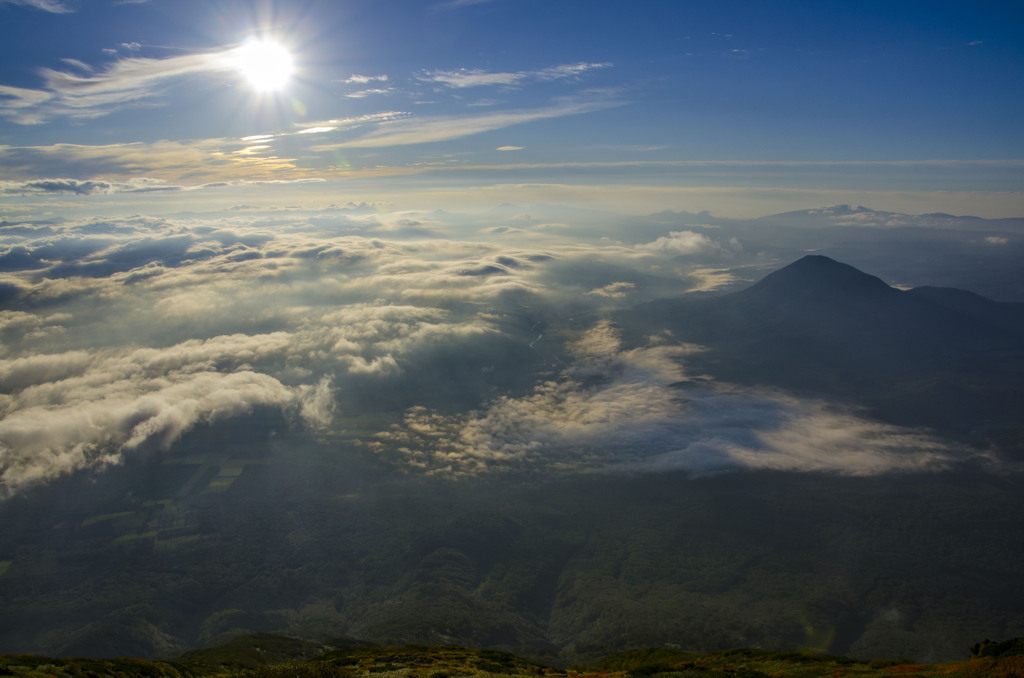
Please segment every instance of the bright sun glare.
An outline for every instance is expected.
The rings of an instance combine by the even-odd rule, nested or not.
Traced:
[[[287,84],[294,70],[293,57],[287,48],[274,40],[250,38],[234,51],[232,58],[234,67],[238,69],[252,87],[261,92],[271,92],[281,89]]]

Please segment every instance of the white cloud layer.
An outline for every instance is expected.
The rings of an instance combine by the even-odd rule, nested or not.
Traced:
[[[314,431],[343,434],[344,422],[370,415],[380,434],[364,438],[385,458],[406,468],[460,476],[488,472],[632,472],[677,469],[698,473],[754,468],[862,474],[942,468],[955,453],[925,434],[879,423],[824,403],[710,382],[685,372],[686,357],[701,349],[663,338],[640,348],[625,349],[614,326],[598,323],[572,340],[565,318],[596,316],[608,309],[713,285],[723,270],[706,265],[727,256],[748,256],[738,242],[695,231],[674,231],[636,246],[611,241],[587,212],[578,228],[511,210],[491,213],[483,220],[438,213],[383,213],[371,205],[352,204],[320,211],[233,212],[210,216],[6,222],[0,237],[0,392],[0,485],[7,494],[66,473],[113,464],[141,449],[166,449],[197,426],[271,407]],[[103,189],[56,179],[38,190],[97,191]]]
[[[283,410],[315,429],[329,429],[337,410],[335,391],[354,387],[352,380],[398,378],[409,369],[412,356],[497,335],[493,323],[472,311],[456,313],[433,304],[450,299],[472,304],[526,283],[508,280],[513,266],[527,270],[517,259],[488,255],[492,248],[475,243],[391,243],[355,234],[389,227],[356,206],[319,221],[298,222],[295,227],[239,225],[245,221],[208,223],[141,218],[23,226],[0,235],[0,277],[27,305],[0,313],[4,352],[0,362],[0,484],[6,494],[72,471],[113,463],[140,448],[166,449],[194,426],[268,407]],[[396,220],[394,232],[410,227],[406,220]],[[268,325],[282,329],[258,331]]]
[[[85,468],[93,468],[117,462],[123,454],[148,446],[164,450],[200,422],[210,422],[250,412],[257,406],[290,407],[300,402],[299,394],[268,375],[245,371],[229,373],[177,370],[150,376],[129,356],[99,360],[81,375],[33,386],[7,400],[0,426],[0,494],[11,494],[28,485]]]
[[[921,432],[873,422],[848,411],[779,394],[712,384],[686,376],[682,366],[685,356],[698,348],[666,344],[624,351],[613,328],[603,322],[586,333],[574,347],[576,361],[556,380],[545,382],[525,397],[500,397],[484,409],[467,415],[446,416],[418,407],[408,411],[402,424],[378,435],[370,446],[380,453],[431,473],[462,475],[509,471],[556,472],[647,472],[681,470],[701,475],[735,469],[760,469],[866,475],[895,471],[940,470],[954,460],[952,448]]]
[[[736,238],[731,238],[724,242],[715,240],[705,234],[687,230],[688,231],[673,231],[667,236],[663,236],[652,242],[637,245],[637,249],[641,250],[686,255],[713,255],[728,256],[742,249],[739,242]]]

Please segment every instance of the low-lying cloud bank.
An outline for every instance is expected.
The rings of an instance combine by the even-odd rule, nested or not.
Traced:
[[[944,469],[955,459],[954,449],[927,434],[876,422],[823,403],[764,391],[742,389],[687,376],[683,367],[686,355],[699,347],[663,344],[628,350],[621,347],[615,329],[601,322],[572,346],[576,359],[558,378],[538,385],[531,394],[520,398],[502,397],[475,412],[447,417],[418,406],[407,411],[403,422],[376,436],[369,447],[398,463],[434,474],[466,475],[510,471],[658,472],[683,470],[700,475],[735,469],[760,469],[866,475],[897,471],[923,471]]]
[[[317,387],[288,387],[269,375],[246,371],[230,373],[206,372],[192,373],[172,372],[149,378],[138,373],[111,378],[99,365],[80,376],[37,386],[7,399],[5,416],[0,422],[0,495],[12,494],[32,483],[50,480],[62,474],[119,462],[124,454],[147,448],[165,450],[199,423],[208,423],[252,412],[259,405],[294,410],[312,425],[328,424],[316,402]]]
[[[0,489],[4,496],[73,471],[110,465],[141,449],[168,449],[194,427],[270,407],[314,429],[344,434],[345,422],[379,421],[380,432],[363,440],[391,463],[427,473],[461,475],[508,471],[633,472],[683,469],[698,474],[747,467],[860,474],[944,468],[957,454],[923,433],[887,426],[823,403],[721,384],[685,372],[686,357],[699,349],[662,337],[641,348],[624,348],[614,327],[599,320],[606,311],[650,299],[711,288],[732,276],[722,262],[756,260],[761,255],[733,236],[666,227],[645,243],[581,237],[575,228],[505,210],[475,221],[437,213],[383,213],[362,204],[314,212],[233,212],[210,216],[4,223],[0,235]]]

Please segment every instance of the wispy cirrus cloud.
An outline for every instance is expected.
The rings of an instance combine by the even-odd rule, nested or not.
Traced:
[[[36,124],[43,121],[42,106],[53,98],[53,94],[46,91],[0,85],[0,116],[21,124]]]
[[[0,5],[8,4],[33,7],[45,11],[53,13],[69,13],[74,11],[68,4],[59,0],[0,0]]]
[[[341,81],[345,84],[354,85],[360,85],[364,86],[362,89],[347,93],[344,97],[351,98],[363,98],[374,95],[389,94],[395,91],[393,87],[364,87],[373,83],[383,83],[388,82],[389,76],[385,74],[371,76],[358,74],[354,74],[349,77]]]
[[[373,76],[354,74],[342,81],[347,84],[368,84],[372,82],[386,82],[390,78],[385,74]]]
[[[352,129],[369,124],[385,123],[409,117],[410,113],[399,111],[386,111],[372,114],[304,123],[298,131],[285,134],[297,134],[302,135],[327,133],[339,130]]]
[[[460,69],[452,71],[429,71],[419,76],[419,80],[426,82],[457,88],[503,85],[508,86],[515,85],[527,77],[526,72],[488,72],[477,69]]]
[[[402,119],[411,114],[400,111],[384,111],[365,115],[306,122],[287,131],[236,138],[214,138],[174,141],[168,140],[111,144],[75,144],[61,143],[42,146],[0,146],[0,191],[9,195],[51,194],[58,193],[83,195],[151,191],[163,191],[206,187],[216,183],[235,185],[268,181],[297,182],[309,179],[322,180],[320,169],[297,166],[295,158],[276,155],[274,140],[280,137],[306,138],[338,131],[352,133],[360,128]],[[142,187],[138,182],[150,182]]]
[[[426,71],[417,77],[421,81],[457,89],[484,86],[515,86],[527,81],[546,81],[569,78],[579,76],[589,71],[610,67],[611,63],[596,63],[581,62],[573,64],[566,64],[542,69],[511,72],[491,72],[475,69],[442,70]]]
[[[352,92],[345,95],[348,98],[363,98],[375,95],[389,94],[393,92],[394,88],[371,88]]]
[[[61,61],[72,67],[80,70],[87,73],[91,73],[94,69],[90,65],[83,62],[77,59],[69,58],[62,58]]]
[[[70,178],[49,178],[19,182],[0,181],[0,194],[13,195],[73,194],[82,196],[95,194],[144,193],[187,191],[228,186],[257,185],[322,182],[320,178],[309,178],[290,180],[239,180],[207,183],[195,185],[179,185],[148,177],[141,177],[120,181],[107,181],[100,179],[83,180]]]
[[[637,167],[678,169],[695,168],[781,168],[805,168],[809,169],[828,168],[856,168],[860,169],[913,167],[960,168],[996,168],[1019,169],[1024,167],[1024,158],[1002,159],[919,159],[897,160],[746,160],[742,159],[726,160],[713,159],[657,160],[636,159],[604,161],[575,161],[536,163],[523,163],[512,165],[475,165],[467,169],[563,169],[620,168]],[[636,148],[639,153],[646,148]]]
[[[39,69],[44,86],[38,90],[0,85],[0,116],[19,124],[38,124],[56,117],[88,119],[101,117],[127,106],[154,99],[160,95],[164,86],[174,79],[194,75],[222,72],[233,68],[231,61],[234,48],[162,58],[128,57],[115,62],[102,71],[96,73],[89,65],[77,60],[64,60],[75,70]],[[136,43],[124,43],[126,49]]]
[[[319,152],[343,148],[374,148],[446,141],[535,121],[585,113],[616,106],[618,102],[607,101],[587,102],[567,102],[544,108],[499,112],[474,116],[453,116],[422,118],[406,118],[385,123],[375,130],[361,137],[334,144],[315,146],[310,149]]]
[[[497,0],[446,0],[448,1],[437,3],[431,8],[436,11],[448,11],[476,5],[491,4]]]
[[[308,175],[290,159],[275,156],[271,147],[259,141],[221,138],[185,141],[158,141],[150,143],[138,142],[99,145],[57,144],[46,146],[0,146],[0,180],[21,184],[60,176],[82,178],[110,177],[110,181],[130,182],[133,178],[143,176],[169,181],[180,181],[187,176],[190,184],[248,179],[297,179]]]
[[[117,48],[106,48],[102,49],[102,53],[109,55],[116,55],[121,50],[132,52],[140,50],[142,46],[139,42],[120,42]]]

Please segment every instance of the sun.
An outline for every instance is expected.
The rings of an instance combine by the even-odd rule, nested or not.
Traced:
[[[251,87],[260,92],[273,92],[284,88],[288,83],[294,71],[294,60],[290,51],[279,42],[269,39],[249,38],[233,51],[231,58],[232,65],[239,71]]]

